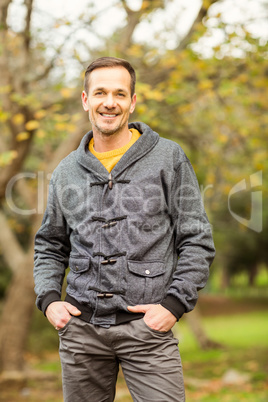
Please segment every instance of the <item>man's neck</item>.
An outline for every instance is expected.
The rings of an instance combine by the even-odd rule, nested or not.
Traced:
[[[94,132],[94,130],[93,129],[94,146],[94,150],[97,152],[106,152],[121,148],[122,147],[128,144],[131,139],[132,135],[132,133],[127,127],[124,131],[110,135],[106,135],[99,132]]]

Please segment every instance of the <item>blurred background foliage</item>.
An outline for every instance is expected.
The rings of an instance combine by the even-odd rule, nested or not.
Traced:
[[[14,300],[20,305],[18,315],[26,311],[29,317],[18,348],[23,348],[28,338],[34,300],[32,289],[32,247],[34,235],[41,222],[45,204],[47,186],[52,170],[62,158],[78,145],[81,138],[90,128],[80,100],[84,70],[93,59],[105,55],[127,58],[137,70],[137,107],[131,119],[145,122],[161,135],[179,143],[191,160],[198,178],[206,209],[213,227],[217,255],[211,271],[211,278],[205,292],[231,294],[267,296],[268,279],[267,197],[268,81],[268,31],[267,27],[268,3],[263,0],[236,2],[236,6],[227,0],[206,0],[192,3],[179,0],[129,1],[124,0],[99,2],[93,1],[83,2],[84,6],[72,12],[73,2],[66,3],[59,16],[58,9],[48,2],[46,9],[40,0],[2,0],[0,8],[0,197],[0,297],[2,301],[2,332],[11,330],[13,324],[8,321]],[[250,221],[252,191],[262,191],[262,227],[256,231],[238,222],[230,211]],[[19,368],[18,360],[9,356],[2,362],[3,367]],[[246,180],[246,188],[229,198],[231,189],[242,180]],[[251,188],[250,176],[262,171],[262,182]],[[28,307],[19,302],[16,298],[21,293],[27,295]],[[5,340],[1,351],[9,349]],[[27,172],[27,177],[16,176],[22,172]],[[26,215],[25,210],[35,212]],[[10,342],[17,342],[11,336]],[[190,9],[192,17],[187,16]]]

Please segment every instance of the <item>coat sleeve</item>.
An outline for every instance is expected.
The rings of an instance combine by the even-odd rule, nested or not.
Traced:
[[[45,313],[47,306],[54,301],[61,301],[61,291],[66,269],[68,266],[70,250],[69,229],[61,209],[61,206],[57,197],[52,176],[49,187],[49,193],[47,207],[43,219],[42,224],[36,235],[35,240],[34,270],[35,290],[37,297],[36,301],[37,307]]]
[[[179,319],[184,313],[192,310],[197,302],[198,296],[198,291],[205,286],[209,276],[209,268],[215,256],[215,250],[212,235],[212,230],[205,211],[196,176],[190,163],[187,159],[185,162],[181,162],[177,168],[171,194],[171,214],[173,222],[175,245],[178,257],[178,263],[173,275],[172,282],[167,293],[166,297],[161,304],[175,315]]]

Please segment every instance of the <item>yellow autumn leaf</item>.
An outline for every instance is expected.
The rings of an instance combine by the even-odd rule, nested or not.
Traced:
[[[39,128],[40,124],[38,121],[34,120],[32,120],[28,121],[25,125],[25,128],[30,131],[34,130],[38,128]]]
[[[2,111],[0,113],[0,122],[1,122],[5,123],[9,118],[10,117],[10,113],[9,113]]]
[[[10,155],[12,159],[12,160],[16,158],[17,158],[18,154],[19,153],[15,150],[11,150],[13,151],[10,151]]]
[[[46,136],[46,132],[43,130],[37,130],[36,135],[38,138],[44,138]]]
[[[64,98],[68,99],[69,97],[70,99],[71,95],[72,92],[70,88],[62,88],[60,91],[60,92],[63,97]]]
[[[244,83],[248,82],[249,79],[248,74],[242,73],[244,74],[240,74],[239,78],[238,76],[238,80],[240,83]]]
[[[133,56],[140,57],[144,56],[144,54],[143,50],[140,45],[132,45],[129,49],[128,47],[127,53],[128,55]]]
[[[12,88],[11,85],[7,85],[5,86],[0,86],[0,94],[5,94],[10,92]]]
[[[54,117],[55,121],[60,122],[64,122],[70,119],[68,118],[70,117],[68,113],[67,115],[66,113],[64,114],[55,114]]]
[[[146,105],[147,104],[139,104],[141,105],[137,105],[136,109],[139,114],[145,114],[147,112],[148,108]]]
[[[63,131],[66,130],[66,123],[62,122],[63,123],[56,123],[55,125],[55,129],[59,131]]]
[[[45,117],[47,113],[45,110],[41,109],[37,111],[36,111],[34,115],[35,119],[39,120]]]
[[[240,135],[243,137],[247,137],[251,134],[251,130],[250,132],[249,127],[241,127],[240,130]]]
[[[145,10],[149,7],[150,3],[149,1],[144,0],[142,3],[141,10]]]
[[[81,118],[81,114],[79,113],[75,113],[73,116],[72,114],[71,121],[74,123],[78,122]]]
[[[74,132],[76,129],[76,125],[70,123],[66,125],[66,130],[70,133]]]
[[[227,143],[228,141],[228,136],[223,134],[219,134],[218,138],[220,143],[223,144]]]
[[[12,118],[12,120],[15,125],[19,125],[23,123],[24,123],[24,121],[25,119],[23,114],[21,113],[17,113],[19,114],[15,114]]]
[[[159,91],[154,91],[153,93],[154,99],[158,101],[162,101],[164,97],[162,93]]]
[[[12,151],[3,152],[5,153],[0,154],[0,166],[2,167],[11,164],[14,159],[18,156],[18,152],[14,150],[10,150]]]
[[[153,91],[148,88],[149,89],[145,92],[144,93],[145,98],[149,100],[154,100],[161,101],[163,98],[163,94],[159,91],[155,90]]]
[[[255,78],[253,82],[255,87],[258,88],[266,88],[264,87],[268,84],[264,81],[263,77],[258,77],[260,78]]]
[[[201,59],[197,61],[196,64],[196,65],[199,69],[204,70],[207,68],[207,65],[205,61]]]
[[[231,189],[231,185],[227,184],[225,184],[224,186],[223,184],[222,190],[224,195],[228,195]]]
[[[211,184],[215,183],[215,174],[213,172],[209,172],[207,176],[207,180],[209,184]]]
[[[192,110],[193,109],[193,105],[189,103],[188,104],[182,105],[177,108],[177,109],[179,113],[179,114],[183,114],[188,112]]]
[[[30,135],[28,132],[20,132],[16,137],[16,139],[18,142],[23,141],[28,139]]]
[[[211,1],[209,0],[203,0],[203,6],[206,10],[207,9],[211,6]]]
[[[198,89],[203,90],[212,89],[213,87],[213,82],[209,80],[201,80],[203,81],[199,82],[198,87]]]
[[[55,104],[51,106],[50,111],[53,113],[60,111],[62,109],[62,105],[57,103],[55,103]]]
[[[263,170],[264,169],[264,165],[265,164],[259,162],[255,163],[255,169],[258,170]]]

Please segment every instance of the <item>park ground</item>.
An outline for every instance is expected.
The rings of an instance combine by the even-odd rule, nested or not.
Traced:
[[[174,328],[175,334],[179,341],[179,347],[183,363],[186,392],[186,401],[237,402],[241,401],[256,402],[268,402],[268,298],[237,298],[208,296],[204,295],[200,299],[200,307],[204,329],[211,338],[221,344],[221,348],[203,351],[199,349],[184,317]],[[62,402],[60,366],[57,350],[57,339],[40,314],[37,315],[33,326],[27,353],[25,357],[27,366],[26,374],[15,378],[1,376],[0,381],[0,402]],[[121,372],[120,371],[117,388],[116,402],[128,402],[132,401],[126,386]],[[40,327],[44,328],[40,334]]]

